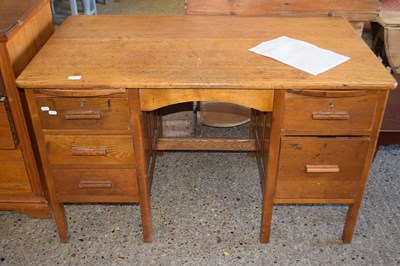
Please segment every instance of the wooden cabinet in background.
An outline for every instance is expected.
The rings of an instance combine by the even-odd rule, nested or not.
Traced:
[[[23,94],[17,90],[15,80],[25,67],[53,33],[54,29],[49,0],[1,0],[0,5],[0,68],[1,72],[0,89],[2,99],[0,105],[0,210],[10,210],[28,213],[32,217],[50,217],[49,207],[39,170],[37,158],[32,147],[31,137],[24,113]]]
[[[364,23],[376,20],[379,12],[380,0],[325,0],[321,1],[303,0],[290,0],[286,1],[278,0],[237,0],[233,1],[221,0],[186,0],[185,5],[186,15],[219,15],[242,16],[255,16],[278,17],[315,17],[336,16],[346,18],[361,36],[364,27]]]

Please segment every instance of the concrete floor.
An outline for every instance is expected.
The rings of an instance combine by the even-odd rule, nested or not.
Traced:
[[[400,144],[380,148],[372,167],[353,242],[348,245],[341,244],[341,235],[347,207],[342,205],[279,205],[274,207],[271,241],[268,245],[260,244],[258,239],[260,220],[261,191],[255,159],[244,153],[195,152],[168,152],[157,160],[151,195],[154,239],[149,245],[142,242],[139,206],[131,204],[74,204],[66,206],[70,236],[69,244],[60,244],[54,220],[29,219],[26,215],[10,212],[0,212],[0,265],[120,265],[400,265]],[[118,6],[121,13],[128,7],[151,7],[157,10],[159,3],[175,2],[183,13],[183,2],[175,0],[144,1],[130,0],[111,0],[109,6],[98,4],[99,13]],[[226,134],[236,134],[239,128],[232,128]]]
[[[400,265],[400,184],[399,179],[400,145],[381,147],[374,161],[353,241],[350,245],[341,244],[341,235],[347,207],[340,205],[279,205],[274,208],[271,242],[267,246],[258,241],[260,218],[261,192],[255,159],[243,153],[208,153],[172,152],[158,158],[151,195],[154,239],[150,244],[143,243],[140,225],[140,210],[137,205],[103,204],[66,205],[70,236],[69,244],[60,244],[53,219],[46,220],[30,219],[25,215],[11,212],[0,212],[0,265],[274,265]]]

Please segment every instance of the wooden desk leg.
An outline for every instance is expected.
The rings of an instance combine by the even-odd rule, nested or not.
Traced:
[[[149,243],[152,242],[152,222],[151,218],[150,201],[150,195],[146,196],[142,197],[141,198],[140,206],[141,210],[141,215],[143,234],[143,239],[145,243]],[[147,198],[143,200],[142,199],[142,198]],[[144,202],[148,202],[147,204]]]
[[[272,219],[273,205],[275,193],[276,180],[279,150],[279,137],[273,141],[271,137],[270,151],[269,149],[268,158],[269,156],[267,170],[264,179],[263,197],[262,210],[261,226],[260,233],[260,239],[261,243],[269,243]]]
[[[374,132],[371,134],[372,136],[371,144],[370,144],[366,158],[366,161],[362,175],[360,183],[361,183],[359,190],[355,198],[353,203],[349,205],[342,236],[343,243],[347,244],[351,243],[354,233],[358,218],[359,211],[362,203],[363,196],[365,189],[369,173],[370,166],[371,166],[376,146],[377,133],[379,129],[379,122],[378,125],[374,127]],[[377,117],[382,116],[383,110],[381,108],[377,113]],[[384,110],[384,104],[383,107]]]
[[[268,151],[267,165],[264,180],[263,194],[262,211],[261,225],[260,234],[260,241],[263,243],[268,243],[270,238],[271,221],[272,221],[273,204],[275,195],[276,180],[278,168],[279,155],[281,134],[281,124],[283,109],[284,95],[285,95],[283,90],[275,91],[274,98],[274,110],[272,114],[272,119],[269,148]],[[267,127],[267,120],[264,120],[264,124],[263,127]]]
[[[348,210],[344,227],[342,238],[344,244],[347,244],[351,243],[356,225],[358,217],[359,209],[361,204],[359,203],[352,203],[354,204],[350,204]]]
[[[140,207],[144,242],[148,243],[152,241],[152,227],[151,214],[150,193],[150,189],[149,178],[147,175],[147,168],[150,164],[147,161],[145,157],[144,134],[144,121],[140,106],[140,98],[139,93],[137,89],[128,89],[129,93],[131,109],[131,122],[134,142],[134,146],[136,163],[138,179],[139,193],[139,201]]]
[[[64,205],[65,204],[54,201],[52,201],[52,207],[56,224],[60,239],[61,243],[67,243],[68,241],[68,231],[67,220],[66,218]]]
[[[156,137],[156,144],[158,139],[159,138],[163,137],[163,117],[161,113],[159,112],[155,112],[155,130],[159,132],[158,133]],[[162,156],[164,155],[164,151],[156,150],[157,156]],[[156,148],[155,146],[154,148]]]
[[[269,243],[270,239],[271,223],[272,219],[273,203],[273,199],[269,198],[264,198],[263,202],[262,217],[261,221],[260,238],[260,242],[265,244]]]
[[[385,91],[383,97],[379,97],[379,103],[375,113],[376,120],[375,118],[370,136],[371,142],[366,156],[364,168],[361,177],[359,189],[353,203],[349,205],[343,232],[342,237],[343,243],[347,244],[351,243],[354,233],[356,225],[358,218],[359,211],[362,203],[363,196],[368,178],[369,172],[377,147],[377,139],[379,135],[379,131],[381,126],[381,123],[385,109],[386,103],[388,97],[389,91]]]
[[[249,138],[251,139],[255,139],[255,131],[254,133],[255,128],[254,128],[256,123],[255,120],[255,113],[256,111],[252,109],[250,113],[249,130]],[[254,151],[250,151],[249,153],[248,151],[248,156],[251,157],[256,157],[256,152]]]

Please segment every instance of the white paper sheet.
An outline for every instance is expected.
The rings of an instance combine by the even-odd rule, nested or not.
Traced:
[[[350,59],[349,57],[338,54],[329,50],[323,49],[309,43],[284,36],[272,40],[264,42],[250,49],[249,50],[255,53],[272,58],[313,75],[317,75],[330,69]]]

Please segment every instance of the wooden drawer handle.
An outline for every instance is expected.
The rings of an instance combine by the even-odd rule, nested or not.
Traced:
[[[90,148],[76,147],[72,147],[71,150],[73,156],[106,156],[108,153],[108,149],[106,148]]]
[[[79,184],[79,188],[112,188],[112,181],[110,180],[81,180]]]
[[[306,172],[309,173],[336,173],[340,171],[340,169],[338,165],[306,165]]]
[[[90,110],[75,110],[71,111],[67,111],[65,116],[66,120],[97,120],[101,119],[101,112],[97,110],[96,111]]]
[[[335,111],[337,112],[331,111],[322,111],[318,112],[313,112],[312,115],[312,119],[315,120],[349,120],[350,118],[350,117],[347,111]]]

